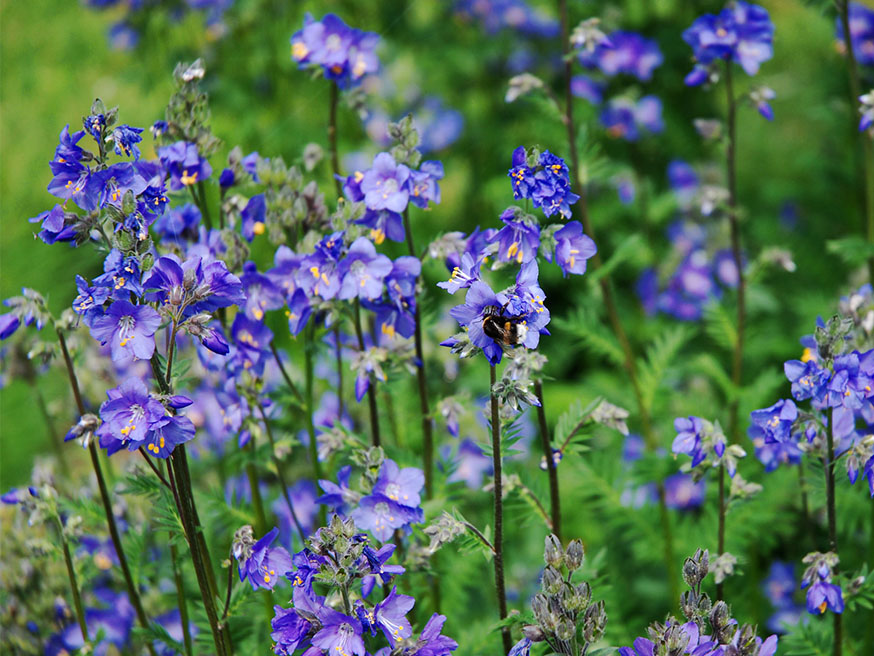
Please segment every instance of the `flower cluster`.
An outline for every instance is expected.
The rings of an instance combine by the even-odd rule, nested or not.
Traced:
[[[568,168],[563,159],[547,151],[537,155],[534,151],[529,155],[522,145],[514,150],[512,158],[512,166],[508,174],[512,181],[514,199],[530,199],[534,207],[541,208],[548,218],[558,211],[565,219],[570,218],[571,214],[570,206],[579,200],[579,196],[571,191]]]
[[[662,118],[662,103],[656,96],[648,95],[636,101],[623,97],[612,98],[603,107],[600,114],[600,120],[610,137],[623,139],[631,142],[636,141],[647,132],[655,134],[664,131],[664,124]]]
[[[293,566],[291,557],[284,548],[270,546],[279,534],[279,528],[274,528],[259,540],[255,541],[252,526],[246,525],[235,532],[232,549],[233,554],[238,563],[240,582],[248,580],[253,589],[263,588],[272,590],[278,582],[285,579]]]
[[[707,574],[713,571],[708,552],[699,549],[692,558],[687,558],[683,566],[683,580],[690,589],[682,594],[680,607],[687,621],[683,623],[674,617],[667,618],[664,623],[653,623],[648,630],[648,637],[637,638],[631,647],[620,647],[619,656],[651,656],[657,653],[671,653],[675,651],[703,656],[720,656],[726,653],[738,653],[750,656],[773,656],[777,653],[778,637],[773,635],[764,640],[756,636],[756,627],[747,624],[741,625],[731,617],[730,607],[723,601],[712,602],[707,594],[701,591],[701,585]],[[704,633],[709,626],[710,633]]]
[[[375,52],[379,39],[378,34],[362,31],[348,26],[335,14],[327,14],[317,22],[310,14],[306,14],[303,28],[291,36],[291,56],[300,68],[318,68],[322,70],[325,78],[331,80],[341,88],[345,89],[359,84],[366,75],[378,72],[379,60]]]
[[[717,14],[706,14],[696,19],[683,34],[683,39],[692,47],[696,64],[692,72],[686,76],[686,84],[692,86],[700,85],[710,79],[712,68],[721,61],[733,61],[739,64],[748,75],[756,75],[761,64],[772,57],[774,27],[766,8],[738,0]]]
[[[802,589],[807,589],[806,603],[808,612],[814,615],[820,615],[829,610],[837,614],[843,613],[844,608],[843,594],[840,586],[832,582],[834,575],[833,571],[840,559],[834,552],[821,553],[813,552],[806,555],[803,560],[807,567],[802,577]]]
[[[414,598],[397,592],[395,586],[381,602],[373,603],[367,599],[377,580],[387,585],[393,577],[404,573],[404,567],[386,564],[396,547],[390,544],[374,551],[365,535],[358,533],[351,519],[344,521],[335,515],[328,527],[320,528],[310,540],[308,547],[292,556],[293,569],[286,574],[293,586],[292,608],[274,607],[275,615],[272,621],[274,652],[279,655],[292,656],[299,648],[314,653],[362,656],[377,651],[365,645],[381,633],[388,647],[384,649],[400,655],[425,654],[432,656],[446,656],[457,648],[456,642],[441,633],[446,618],[435,613],[428,621],[417,639],[413,637],[413,628],[406,616],[416,603]],[[327,587],[327,595],[318,594],[321,587]],[[337,597],[336,592],[342,592],[342,607]]]
[[[367,486],[368,490],[357,491],[349,488],[351,466],[342,467],[338,475],[338,483],[324,480],[318,482],[325,494],[316,501],[328,506],[340,515],[349,517],[359,529],[369,531],[381,542],[387,542],[397,530],[411,532],[411,524],[422,523],[424,516],[421,506],[421,492],[424,485],[424,476],[422,471],[416,468],[401,468],[392,460],[385,458],[377,468],[378,474],[374,480],[370,480],[365,476],[361,482]]]
[[[541,579],[540,591],[535,594],[531,602],[531,607],[536,623],[523,626],[524,637],[512,649],[510,656],[528,656],[532,643],[545,642],[554,653],[572,656],[578,653],[573,647],[579,645],[582,652],[587,651],[590,645],[600,639],[606,627],[607,617],[603,601],[593,602],[591,588],[588,582],[573,583],[574,573],[582,567],[584,559],[583,543],[578,539],[573,539],[564,549],[555,534],[545,538],[544,558],[545,566]]]
[[[678,434],[672,444],[673,454],[684,454],[691,457],[691,462],[683,464],[683,472],[691,472],[696,481],[703,477],[709,468],[724,466],[730,477],[734,478],[737,470],[737,460],[745,456],[743,449],[737,444],[727,445],[725,436],[718,422],[714,423],[698,417],[675,418],[674,426]]]
[[[781,400],[768,408],[754,411],[751,416],[752,422],[749,433],[756,447],[756,454],[769,472],[782,463],[797,464],[805,451],[823,452],[826,446],[825,433],[831,430],[837,453],[845,453],[848,478],[855,484],[861,470],[868,479],[871,493],[874,497],[874,447],[863,431],[857,430],[856,423],[859,418],[867,425],[874,415],[874,350],[841,352],[853,346],[848,321],[836,317],[827,322],[818,324],[815,337],[802,340],[806,347],[802,359],[786,361],[783,371],[791,385],[791,396],[798,402],[809,401],[812,413],[801,413],[791,399]],[[827,420],[830,411],[831,426]]]

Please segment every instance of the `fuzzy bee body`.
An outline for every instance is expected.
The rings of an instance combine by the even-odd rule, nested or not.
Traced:
[[[494,341],[507,346],[513,346],[523,341],[527,331],[527,327],[521,315],[504,316],[502,311],[506,308],[489,307],[483,317],[483,332]]]

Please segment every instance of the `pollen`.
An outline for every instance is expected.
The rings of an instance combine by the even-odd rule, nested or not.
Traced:
[[[293,58],[298,61],[304,59],[310,52],[306,45],[302,42],[299,41],[292,44],[292,48],[291,49]]]
[[[180,178],[181,183],[186,186],[188,186],[196,183],[198,178],[198,172],[196,171],[191,175],[188,174],[188,170],[186,168]]]
[[[265,226],[263,222],[258,221],[254,223],[253,227],[253,231],[255,235],[262,235],[265,231]]]

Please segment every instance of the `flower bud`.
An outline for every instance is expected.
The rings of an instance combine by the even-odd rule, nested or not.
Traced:
[[[565,566],[572,572],[580,568],[584,559],[584,549],[581,540],[577,539],[573,539],[568,545],[565,556]]]
[[[533,625],[525,625],[522,629],[523,636],[534,642],[541,642],[545,640],[546,636],[543,630],[539,626]]]
[[[557,595],[561,589],[563,583],[563,579],[560,572],[549,564],[544,570],[541,585],[543,591],[550,595]]]
[[[544,557],[544,561],[549,565],[556,568],[560,567],[564,558],[564,554],[561,544],[558,539],[554,534],[551,534],[545,538]]]

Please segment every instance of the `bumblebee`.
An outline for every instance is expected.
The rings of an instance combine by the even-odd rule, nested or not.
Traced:
[[[515,346],[524,340],[528,330],[523,315],[515,315],[505,316],[503,313],[507,305],[500,308],[494,306],[486,307],[482,322],[482,327],[485,335],[497,342],[506,346]]]

